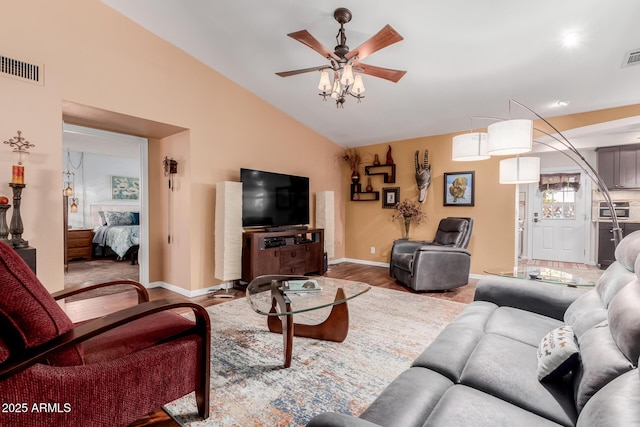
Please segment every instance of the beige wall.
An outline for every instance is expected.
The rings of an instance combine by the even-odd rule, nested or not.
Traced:
[[[62,213],[60,197],[63,105],[81,105],[128,116],[134,134],[150,137],[150,206],[158,208],[151,219],[150,278],[193,290],[220,283],[214,278],[214,220],[215,182],[238,179],[241,166],[309,176],[312,193],[321,190],[336,190],[337,212],[343,212],[340,168],[334,160],[340,148],[176,48],[163,41],[96,0],[67,0],[55,2],[28,0],[3,5],[3,24],[0,28],[1,53],[20,60],[44,64],[45,83],[43,87],[1,77],[0,138],[9,139],[19,130],[36,146],[26,168],[26,188],[23,194],[24,237],[38,250],[38,275],[50,291],[63,287]],[[172,207],[173,218],[168,215],[166,181],[157,162],[166,156],[175,156],[180,162],[177,188],[172,196],[182,204]],[[0,182],[9,182],[12,162],[9,147],[0,147]],[[154,133],[150,123],[169,124],[188,131],[174,136]],[[344,256],[343,222],[338,215],[336,257]],[[169,219],[175,232],[173,245],[165,243]],[[105,126],[96,121],[97,127],[115,130],[122,124],[114,120]],[[307,166],[313,158],[313,169]]]
[[[474,218],[474,229],[469,248],[472,253],[471,274],[482,274],[485,268],[512,265],[515,258],[515,185],[499,185],[499,160],[506,157],[494,157],[488,160],[476,162],[455,162],[451,160],[451,141],[454,134],[448,134],[360,147],[366,164],[372,164],[374,154],[378,154],[383,164],[389,144],[392,148],[392,155],[397,167],[397,179],[395,184],[384,184],[380,176],[372,176],[374,190],[381,191],[381,187],[400,187],[400,200],[407,198],[417,200],[417,187],[415,182],[414,153],[419,149],[421,160],[425,149],[429,149],[432,178],[431,185],[423,208],[428,220],[419,226],[411,225],[410,239],[429,240],[433,238],[440,219],[447,216],[468,216]],[[394,210],[381,208],[381,201],[371,202],[354,202],[348,200],[349,194],[345,192],[346,218],[346,255],[350,258],[387,263],[393,240],[403,237],[405,227],[399,222],[390,220]],[[475,207],[443,207],[444,185],[444,172],[475,171],[476,186]],[[640,105],[629,106],[547,119],[561,131],[613,120],[640,115]],[[550,128],[537,120],[534,126],[550,133]],[[376,254],[369,253],[372,246],[376,248]],[[361,181],[366,186],[366,176]],[[344,164],[344,173],[348,175]]]
[[[25,61],[44,64],[44,87],[0,77],[0,137],[3,141],[15,136],[18,129],[36,146],[26,166],[26,188],[22,196],[24,236],[38,251],[38,275],[51,292],[63,287],[62,212],[60,208],[63,109],[81,105],[113,113],[108,124],[77,110],[78,125],[93,121],[96,127],[119,131],[129,128],[133,134],[150,137],[150,206],[157,208],[150,219],[150,279],[164,281],[193,291],[219,283],[214,277],[214,222],[215,182],[239,179],[239,168],[244,167],[310,176],[311,191],[330,190],[336,191],[336,258],[345,257],[386,262],[392,241],[402,235],[400,224],[390,222],[391,211],[381,209],[379,203],[348,202],[348,180],[337,158],[340,147],[297,122],[224,77],[95,0],[23,0],[3,4],[3,23],[0,27],[1,53]],[[513,221],[513,195],[509,187],[497,185],[497,160],[468,164],[450,162],[450,135],[392,142],[401,192],[401,198],[416,196],[412,162],[415,149],[430,149],[434,169],[432,186],[425,207],[430,221],[412,230],[412,238],[431,238],[439,218],[448,215],[468,215],[476,218],[476,229],[470,247],[474,254],[472,272],[481,272],[483,267],[507,263],[513,256],[513,235],[503,232]],[[475,208],[442,207],[442,172],[476,170],[476,204]],[[640,114],[637,107],[568,117],[562,129]],[[175,195],[168,196],[160,164],[165,155],[181,160]],[[12,160],[8,146],[0,146],[0,182],[10,182]],[[176,239],[172,245],[165,243],[169,224],[168,197],[182,202],[173,206],[172,230]],[[386,144],[363,148],[368,152],[385,155]],[[10,195],[7,187],[0,186],[0,194]],[[375,256],[368,253],[371,246],[377,247]],[[382,184],[374,180],[375,188]]]
[[[411,224],[410,238],[418,240],[432,240],[441,218],[448,216],[473,217],[475,223],[469,250],[473,253],[471,273],[482,273],[482,268],[491,265],[510,265],[513,257],[514,237],[511,226],[515,201],[514,186],[498,185],[498,159],[494,158],[481,162],[451,162],[451,134],[395,142],[391,143],[393,160],[396,164],[396,184],[383,184],[382,177],[372,176],[372,185],[377,192],[384,187],[400,187],[400,200],[406,199],[417,200],[418,192],[415,180],[414,153],[419,149],[419,159],[423,158],[424,149],[429,150],[429,161],[431,165],[431,182],[426,199],[422,207],[427,219],[420,225]],[[404,237],[404,223],[391,220],[394,209],[382,209],[381,201],[369,202],[346,202],[347,232],[347,257],[387,263],[394,239]],[[475,207],[443,207],[444,183],[444,172],[475,171]],[[377,152],[383,164],[388,144],[361,147],[365,158],[372,159]],[[376,247],[376,255],[369,254],[372,246]],[[482,250],[490,245],[491,251]],[[366,185],[366,176],[362,180]]]

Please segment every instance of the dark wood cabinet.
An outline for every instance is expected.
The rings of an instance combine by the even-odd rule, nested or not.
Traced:
[[[67,261],[74,259],[83,259],[92,260],[92,247],[93,231],[90,229],[70,229],[68,231],[66,244],[67,244],[66,252],[67,256]]]
[[[615,248],[613,239],[612,222],[600,222],[598,232],[598,263],[603,270],[615,261]],[[623,237],[635,231],[640,230],[640,223],[619,223]]]
[[[242,281],[249,282],[260,275],[285,274],[301,275],[314,272],[324,273],[324,229],[307,229],[300,230],[276,231],[272,232],[258,231],[248,231],[243,234]]]
[[[279,274],[305,274],[307,265],[306,262],[306,254],[305,245],[297,246],[299,245],[294,245],[290,246],[284,246],[276,250],[280,252],[280,257]]]
[[[36,275],[36,249],[32,247],[27,247],[25,248],[16,248],[14,249],[18,254],[25,262],[33,272]]]
[[[633,145],[598,148],[597,153],[597,162],[598,172],[603,179],[608,189],[612,190],[633,189],[640,189],[640,145],[635,144]]]

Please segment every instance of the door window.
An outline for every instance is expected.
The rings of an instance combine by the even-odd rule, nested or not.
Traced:
[[[551,190],[547,190],[542,193],[542,219],[556,219],[575,220],[575,191],[571,188],[564,188],[558,191]]]

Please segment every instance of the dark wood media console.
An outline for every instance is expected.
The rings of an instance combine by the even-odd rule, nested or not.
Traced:
[[[302,275],[313,272],[322,274],[324,270],[324,229],[293,229],[291,230],[267,232],[263,231],[245,231],[243,235],[242,280],[248,283],[256,277],[263,275],[278,274],[285,274]]]

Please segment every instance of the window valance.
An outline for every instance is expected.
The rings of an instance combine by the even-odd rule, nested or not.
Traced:
[[[580,187],[580,173],[558,173],[554,174],[540,174],[539,189],[542,192],[550,190],[553,191],[560,191],[566,188],[570,188],[577,192]]]

